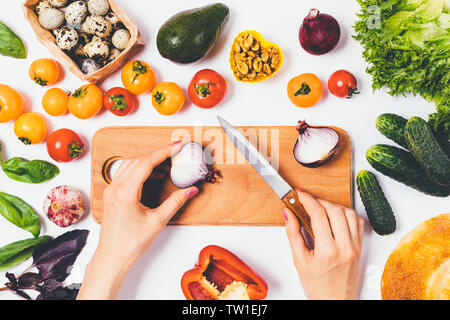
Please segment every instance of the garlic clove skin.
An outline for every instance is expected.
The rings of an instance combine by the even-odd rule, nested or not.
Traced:
[[[85,212],[83,198],[80,192],[76,189],[69,186],[63,185],[50,190],[44,202],[44,212],[46,215],[52,222],[61,227],[67,227],[79,221]]]

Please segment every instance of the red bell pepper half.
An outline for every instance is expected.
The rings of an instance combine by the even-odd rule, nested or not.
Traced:
[[[229,300],[264,299],[267,295],[268,288],[266,282],[245,263],[235,255],[229,251],[219,246],[211,245],[202,249],[199,255],[198,262],[195,267],[184,274],[181,280],[181,284],[182,290],[187,300]]]

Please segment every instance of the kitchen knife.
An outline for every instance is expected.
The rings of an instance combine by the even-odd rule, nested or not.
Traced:
[[[310,218],[303,207],[298,198],[297,192],[288,184],[270,164],[266,159],[248,139],[232,125],[221,117],[217,116],[218,121],[228,137],[239,151],[261,176],[284,203],[297,217],[312,237],[313,235]]]

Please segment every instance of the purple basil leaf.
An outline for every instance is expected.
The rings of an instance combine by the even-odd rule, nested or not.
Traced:
[[[17,288],[17,280],[15,275],[11,273],[7,272],[6,271],[5,277],[10,281],[6,285],[9,289],[14,290]]]
[[[41,282],[41,277],[40,275],[36,273],[28,272],[29,273],[25,273],[19,277],[18,281],[18,285],[21,287],[32,288],[36,288],[38,287],[40,282]]]
[[[58,288],[63,286],[63,283],[60,282],[53,279],[48,279],[44,281],[44,282],[40,287],[41,294],[42,293],[48,293]]]
[[[58,287],[51,291],[47,292],[43,292],[38,296],[36,300],[75,300],[78,294],[79,290],[80,289],[72,288],[68,288],[71,287],[77,287],[75,286],[70,286],[66,287],[58,286]]]
[[[61,282],[65,280],[69,274],[69,269],[74,263],[85,244],[89,231],[87,230],[74,230],[63,234],[55,239],[36,248],[33,253],[34,266],[39,270],[42,280],[53,279],[59,282]]]
[[[18,296],[27,300],[32,300],[30,296],[26,293],[24,291],[18,290],[12,290],[12,292],[16,294]]]

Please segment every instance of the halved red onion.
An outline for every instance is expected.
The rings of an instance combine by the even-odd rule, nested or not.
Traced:
[[[299,121],[297,128],[299,135],[293,151],[295,159],[302,165],[306,167],[318,167],[326,163],[335,155],[339,148],[339,136],[336,131],[328,127],[316,127],[310,126],[304,121]]]
[[[203,148],[199,143],[193,142],[189,142],[183,146],[181,150],[171,158],[172,165],[170,175],[173,184],[179,188],[187,188],[201,181],[206,181],[212,183],[214,183],[216,179],[217,170],[210,170],[206,162],[206,157]]]

